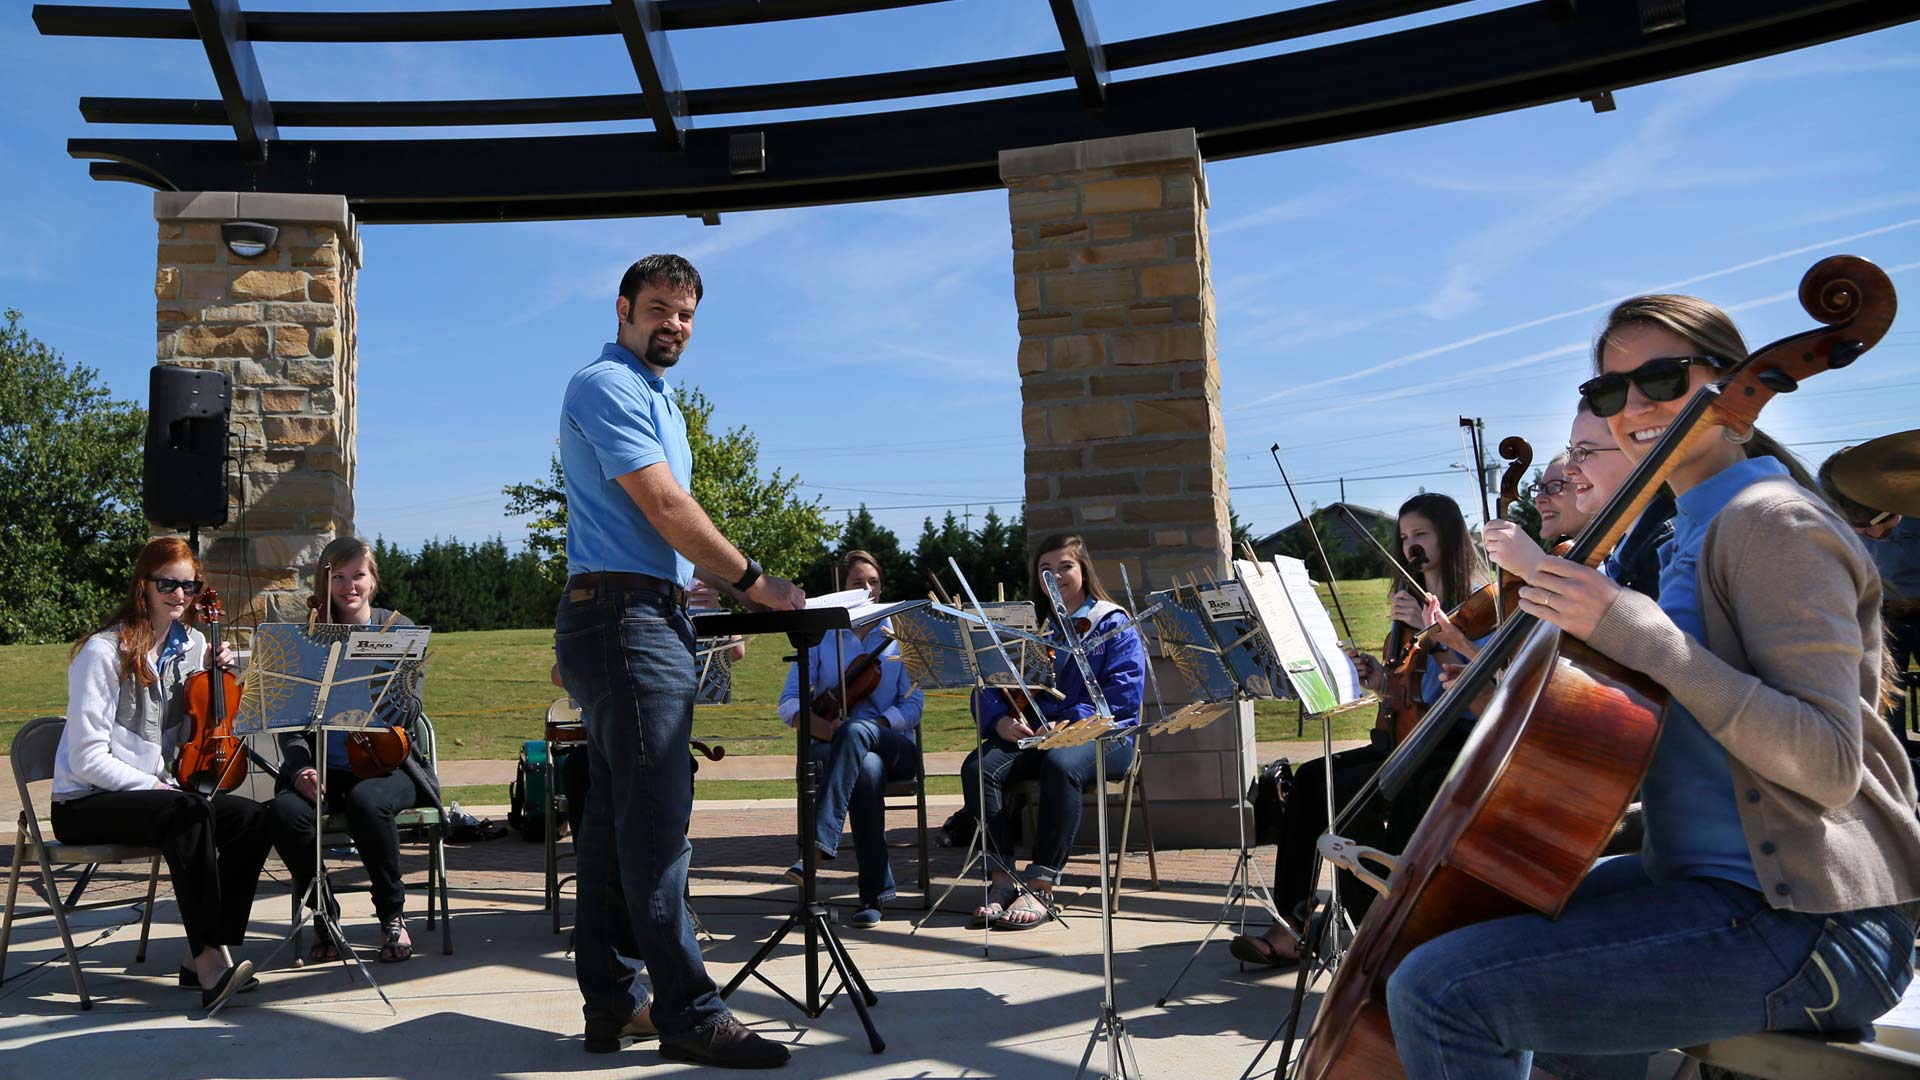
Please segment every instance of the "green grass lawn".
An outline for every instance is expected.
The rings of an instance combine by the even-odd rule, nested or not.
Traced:
[[[517,757],[523,741],[541,736],[546,707],[562,693],[550,683],[552,631],[538,629],[440,634],[434,637],[426,684],[426,708],[441,739],[440,754],[448,759],[501,759]],[[695,735],[725,737],[729,754],[789,753],[791,742],[774,709],[786,672],[786,642],[764,637],[752,642],[747,658],[735,667],[732,703],[698,708],[695,714]],[[0,746],[28,719],[65,712],[67,644],[0,647]],[[929,691],[923,721],[928,751],[970,750],[974,740],[964,691]],[[1341,598],[1360,644],[1375,649],[1386,633],[1386,579],[1342,583]],[[1257,736],[1262,742],[1296,738],[1297,705],[1289,700],[1256,704]],[[1360,707],[1335,717],[1334,738],[1362,738],[1373,721],[1373,709]],[[715,794],[716,798],[754,798],[753,794]],[[774,736],[763,741],[738,741],[747,736]]]

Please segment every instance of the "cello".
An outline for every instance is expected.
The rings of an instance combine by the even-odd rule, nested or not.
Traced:
[[[1510,619],[1379,774],[1378,790],[1395,794],[1502,667],[1506,673],[1444,786],[1402,856],[1364,855],[1389,869],[1385,876],[1361,872],[1385,898],[1372,906],[1321,1005],[1296,1075],[1304,1080],[1403,1077],[1386,1008],[1386,984],[1399,963],[1417,946],[1460,927],[1531,910],[1557,918],[1611,834],[1652,760],[1666,703],[1665,691],[1549,625],[1523,613]],[[1574,543],[1568,558],[1596,566],[1655,495],[1684,448],[1727,430],[1747,433],[1768,401],[1820,372],[1846,367],[1885,336],[1897,305],[1888,275],[1861,258],[1837,255],[1817,262],[1801,280],[1802,307],[1823,326],[1760,348],[1693,396],[1608,504]]]

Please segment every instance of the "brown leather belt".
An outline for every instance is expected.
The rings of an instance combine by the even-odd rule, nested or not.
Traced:
[[[569,599],[578,602],[590,599],[598,592],[619,591],[649,591],[659,593],[672,599],[677,606],[684,608],[687,603],[686,590],[670,579],[647,574],[623,572],[591,572],[571,576],[567,579],[566,588]]]

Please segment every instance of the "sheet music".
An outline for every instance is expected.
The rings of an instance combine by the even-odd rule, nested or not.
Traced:
[[[1341,643],[1336,629],[1303,560],[1275,555],[1272,562],[1279,571],[1287,595],[1323,670],[1328,673],[1340,704],[1347,704],[1361,699],[1365,693],[1351,658]]]
[[[852,628],[857,631],[901,612],[925,606],[929,603],[925,599],[890,602],[874,601],[866,589],[853,589],[807,598],[806,609],[845,608]]]
[[[1249,605],[1265,632],[1276,657],[1304,707],[1314,713],[1326,712],[1342,702],[1340,684],[1316,650],[1296,606],[1302,600],[1290,593],[1282,568],[1237,559],[1234,565]],[[1311,596],[1312,606],[1318,607],[1318,596]]]

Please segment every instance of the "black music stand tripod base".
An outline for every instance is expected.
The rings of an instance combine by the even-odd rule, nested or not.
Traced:
[[[808,729],[803,716],[796,716],[795,728],[798,783],[798,830],[802,852],[802,887],[799,901],[780,926],[719,992],[724,1001],[751,975],[811,1019],[819,1018],[843,988],[847,990],[874,1054],[884,1053],[885,1045],[867,1009],[879,1002],[833,930],[831,913],[816,897],[817,850],[814,838],[817,813]],[[786,632],[796,651],[799,699],[804,705],[814,700],[810,680],[811,649],[825,638],[824,629],[778,625],[782,618],[829,615],[826,609],[795,612],[773,612],[721,617],[730,626],[729,633]],[[804,937],[805,977],[804,1000],[788,993],[757,970],[796,927]],[[840,977],[840,985],[827,992],[825,971],[820,964],[819,950],[825,950],[831,970]],[[839,625],[827,629],[847,628],[846,612],[839,610]]]

